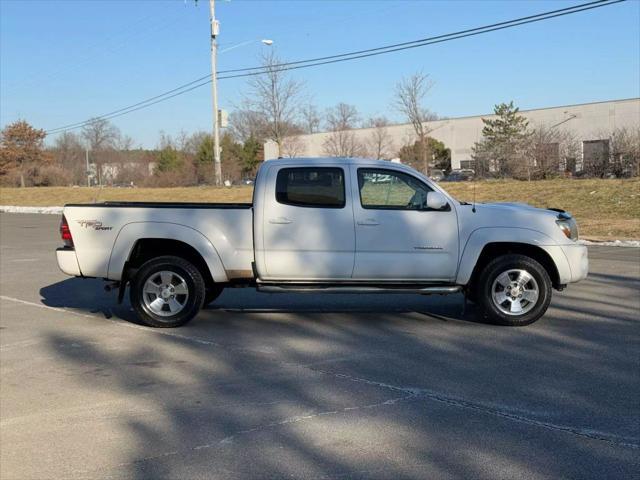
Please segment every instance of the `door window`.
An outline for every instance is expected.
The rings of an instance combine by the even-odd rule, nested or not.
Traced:
[[[426,208],[427,193],[432,190],[425,184],[410,175],[395,171],[382,169],[358,169],[358,183],[362,208],[369,209],[421,210]]]
[[[303,168],[283,168],[278,172],[276,182],[276,199],[279,203],[284,204],[305,207],[330,208],[343,208],[345,204],[345,196],[344,173],[341,168],[316,167],[305,167]]]

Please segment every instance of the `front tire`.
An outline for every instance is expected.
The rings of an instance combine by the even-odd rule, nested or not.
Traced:
[[[536,321],[545,314],[552,298],[552,284],[548,274],[544,267],[535,260],[524,255],[514,254],[499,256],[489,263],[484,269],[479,277],[475,290],[475,296],[484,316],[493,323],[510,326],[521,326],[528,325]]]
[[[172,256],[163,256],[148,261],[140,267],[131,282],[130,291],[130,297],[131,303],[139,318],[143,323],[149,326],[163,328],[169,328],[181,326],[193,319],[203,305],[205,294],[205,283],[199,270],[192,264],[183,258]]]

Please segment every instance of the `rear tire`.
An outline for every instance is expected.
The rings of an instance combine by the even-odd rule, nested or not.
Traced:
[[[149,326],[161,328],[168,328],[177,327],[185,324],[194,318],[203,305],[205,294],[205,283],[199,270],[192,264],[183,258],[172,256],[163,256],[148,261],[142,265],[131,281],[130,290],[130,298],[132,306],[143,323]]]
[[[531,324],[544,315],[550,303],[552,295],[552,285],[549,275],[543,266],[535,260],[524,255],[514,254],[499,256],[491,261],[480,274],[475,288],[474,295],[483,315],[492,323],[509,326],[523,326]]]

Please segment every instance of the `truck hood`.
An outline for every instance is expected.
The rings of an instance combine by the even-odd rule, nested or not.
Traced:
[[[546,209],[534,207],[526,203],[504,202],[497,202],[495,203],[486,203],[476,204],[476,210],[482,210],[488,213],[499,213],[510,214],[525,213],[534,215],[537,214],[557,218],[559,214],[570,215],[562,209],[550,208]]]
[[[554,244],[563,244],[569,241],[557,224],[557,220],[561,218],[570,219],[570,215],[562,210],[537,208],[523,203],[482,203],[475,206],[475,214],[471,205],[466,205],[458,209],[459,215],[459,225],[462,238],[466,237],[476,230],[486,228],[517,228],[536,231],[545,235]]]

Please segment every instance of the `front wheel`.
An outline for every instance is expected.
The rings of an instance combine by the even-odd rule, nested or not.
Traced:
[[[205,284],[199,269],[183,258],[171,256],[163,256],[151,260],[142,265],[135,275],[131,282],[130,291],[130,298],[132,306],[143,323],[153,327],[176,327],[184,324],[191,320],[198,312],[203,304],[205,293]]]
[[[475,291],[475,295],[483,313],[490,321],[498,324],[512,326],[524,326],[534,322],[544,315],[550,303],[552,294],[552,285],[548,274],[542,265],[532,258],[523,255],[511,254],[498,257],[492,261],[485,267],[480,276]]]

